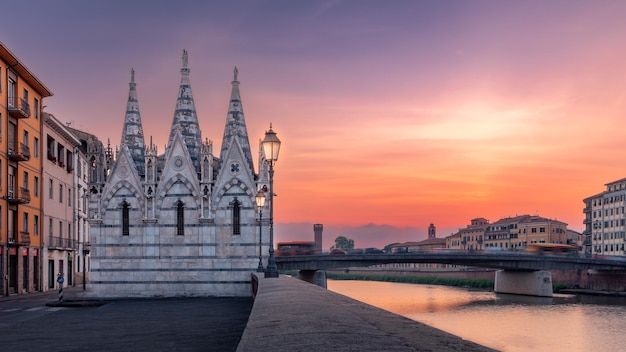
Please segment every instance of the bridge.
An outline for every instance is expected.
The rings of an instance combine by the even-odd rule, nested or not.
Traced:
[[[550,270],[590,270],[620,272],[626,272],[626,260],[619,260],[604,258],[590,258],[571,256],[541,255],[518,252],[495,253],[439,252],[421,252],[398,254],[338,255],[315,255],[276,257],[277,267],[281,270],[299,270],[301,278],[313,282],[315,278],[315,273],[321,271],[354,267],[365,267],[377,265],[403,263],[436,263],[497,269],[494,290],[495,292],[552,297],[552,280]]]

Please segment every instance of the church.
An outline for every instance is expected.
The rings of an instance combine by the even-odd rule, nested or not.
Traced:
[[[155,144],[145,142],[134,71],[131,71],[130,85],[120,147],[114,154],[99,147],[87,151],[91,169],[89,189],[89,220],[91,235],[91,278],[87,292],[96,297],[246,296],[250,294],[250,273],[256,270],[269,248],[267,223],[260,227],[255,200],[258,190],[266,190],[269,184],[269,170],[260,146],[257,160],[260,170],[255,171],[239,88],[238,71],[235,66],[227,116],[219,156],[214,155],[212,142],[202,137],[191,88],[187,50],[182,55],[181,80],[169,137],[164,153],[159,155]]]

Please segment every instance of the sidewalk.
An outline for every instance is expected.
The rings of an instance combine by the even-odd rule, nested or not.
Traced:
[[[58,301],[58,289],[50,289],[46,292],[42,292],[38,291],[29,293],[21,294],[15,294],[7,296],[0,296],[0,302],[20,300],[32,298],[37,297],[49,297],[51,301]],[[72,286],[63,288],[64,296],[64,300],[69,299],[82,299],[83,294],[83,290],[82,286]]]

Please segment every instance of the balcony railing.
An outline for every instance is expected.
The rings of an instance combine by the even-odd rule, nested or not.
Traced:
[[[78,249],[78,241],[73,239],[58,237],[53,236],[49,236],[48,241],[48,248],[63,249]]]
[[[30,246],[31,242],[30,235],[30,233],[26,232],[20,232],[17,234],[9,234],[8,237],[8,245],[11,246]]]
[[[30,160],[30,156],[31,156],[29,147],[23,143],[19,143],[18,145],[13,147],[14,148],[9,148],[8,152],[10,160],[15,161],[25,161]]]
[[[30,237],[30,233],[26,232],[20,232],[19,235],[18,241],[21,246],[29,246],[31,242]]]
[[[27,189],[23,187],[18,188],[14,187],[9,187],[8,192],[8,199],[10,203],[15,204],[25,204],[30,203],[31,198],[30,195],[30,191]]]
[[[9,97],[9,114],[14,117],[19,118],[30,118],[30,108],[28,103],[26,99],[22,98],[13,97]]]

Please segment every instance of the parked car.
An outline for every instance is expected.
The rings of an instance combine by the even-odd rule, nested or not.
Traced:
[[[338,248],[332,248],[329,253],[332,255],[345,255],[346,253],[347,252],[342,249]]]
[[[364,250],[362,249],[353,249],[349,251],[348,254],[364,254]]]
[[[376,248],[366,248],[365,250],[365,254],[384,254],[384,251]]]

